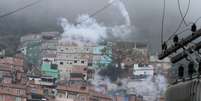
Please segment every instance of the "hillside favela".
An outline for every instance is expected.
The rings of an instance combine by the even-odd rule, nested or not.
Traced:
[[[0,0],[0,101],[201,101],[201,54],[200,50],[201,46],[200,38],[201,34],[200,23],[201,15],[199,11],[201,2],[197,0],[116,0],[23,0]]]

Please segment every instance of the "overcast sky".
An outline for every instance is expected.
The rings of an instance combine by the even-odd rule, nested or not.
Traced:
[[[29,24],[30,28],[40,26],[47,26],[45,27],[52,26],[56,26],[57,18],[64,17],[68,19],[72,22],[74,22],[76,17],[82,14],[91,14],[97,10],[101,8],[108,3],[108,0],[42,0],[42,2],[36,5],[19,12],[6,18],[8,21],[10,17],[19,18],[22,22],[25,21]],[[161,24],[162,14],[163,0],[122,0],[126,6],[129,13],[131,20],[133,28],[134,26],[138,31],[133,33],[133,40],[139,41],[149,42],[152,50],[158,50],[160,46],[160,40]],[[181,19],[177,5],[177,0],[166,0],[167,3],[166,8],[166,13],[164,29],[164,33],[165,33],[164,37],[165,39],[169,36],[171,32],[174,32],[179,23]],[[111,7],[100,13],[95,17],[99,23],[102,23],[108,26],[112,26],[117,25],[124,23],[124,20],[120,13],[118,9],[112,6]],[[17,8],[18,8],[35,0],[0,0],[0,14],[3,14],[7,12]],[[201,16],[200,9],[201,11],[201,5],[200,7],[201,1],[199,0],[191,0],[191,4],[189,12],[186,19],[188,23],[190,20],[191,22]],[[181,0],[181,6],[184,13],[187,7],[188,0]]]

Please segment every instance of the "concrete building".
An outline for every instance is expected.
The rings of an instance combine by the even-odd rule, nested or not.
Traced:
[[[27,78],[22,78],[24,74],[24,60],[20,58],[7,57],[4,57],[0,58],[0,80],[1,80],[5,81],[4,80],[9,82],[9,80],[11,80],[12,77],[12,81],[11,82],[17,83],[21,83],[25,81],[24,80]]]
[[[149,60],[151,65],[155,68],[164,72],[168,72],[166,71],[171,68],[171,63],[169,58],[166,58],[162,60],[159,60],[157,56],[150,56],[150,59]]]
[[[0,93],[0,101],[27,101],[26,88],[26,86],[14,84],[0,84],[0,90],[1,88]]]
[[[59,79],[60,76],[57,64],[53,64],[50,60],[44,60],[41,66],[41,70],[43,74],[43,75],[47,76],[51,76],[57,79]]]
[[[56,48],[58,40],[58,38],[60,34],[57,32],[43,32],[41,33],[37,33],[26,35],[22,37],[21,38],[20,40],[21,44],[19,48],[19,52],[20,50],[25,55],[27,59],[29,64],[32,64],[39,67],[41,63],[41,61],[43,57],[47,57],[51,52],[52,55],[54,51],[56,54]]]
[[[24,86],[26,83],[26,79],[24,71],[24,60],[18,57],[3,57],[1,58],[0,59],[0,92],[0,101],[27,101],[26,94],[26,86]]]
[[[65,42],[59,42],[59,46],[58,44],[57,50],[55,62],[58,66],[58,68],[60,72],[61,76],[61,79],[64,79],[69,78],[70,73],[69,75],[71,69],[73,68],[80,67],[84,68],[88,68],[88,63],[89,65],[91,61],[92,63],[92,55],[91,53],[93,52],[93,48],[90,46],[86,45],[80,46],[81,45]]]
[[[91,88],[90,86],[82,85],[73,85],[69,86],[59,86],[57,87],[58,93],[56,97],[56,100],[54,101],[112,101],[112,97],[111,99],[110,97],[97,92],[92,89]]]
[[[69,80],[71,81],[82,80],[86,81],[92,79],[93,79],[95,71],[92,69],[86,68],[88,67],[84,67],[80,66],[82,67],[73,67],[68,69],[70,69],[69,74],[70,72],[70,76]]]
[[[153,76],[154,74],[154,69],[151,65],[141,64],[134,64],[133,71],[133,75],[136,76]]]
[[[138,63],[144,64],[148,64],[149,62],[149,57],[147,45],[143,43],[129,42],[113,42],[112,49],[113,51],[112,52],[114,57],[117,56],[115,57],[120,56],[122,56],[122,61],[121,59],[122,63],[125,63],[123,64],[127,65],[127,67],[132,67],[134,63],[135,64],[140,64]]]
[[[117,96],[113,96],[113,101],[144,101],[142,96],[131,95],[127,95],[123,96],[115,95]]]
[[[120,41],[116,42],[113,42],[112,45],[112,55],[113,63],[116,63],[116,67],[120,67],[121,68],[121,72],[120,77],[129,77],[133,75],[133,65],[136,64],[148,64],[149,62],[149,57],[147,45],[143,43],[129,42],[125,42]]]
[[[100,46],[96,45],[98,46],[93,47],[93,58],[92,62],[93,60],[92,64],[92,68],[106,68],[108,64],[112,62],[112,60],[110,56],[104,54],[103,51],[106,49],[110,49],[106,47],[108,46]],[[110,53],[108,54],[112,54],[112,50],[106,50]]]

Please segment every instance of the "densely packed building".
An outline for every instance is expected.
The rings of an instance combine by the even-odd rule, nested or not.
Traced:
[[[25,64],[23,59],[18,57],[2,57],[0,60],[0,89],[1,87],[0,94],[0,101],[94,101],[94,99],[100,101],[112,101],[111,97],[107,96],[102,93],[95,91],[94,87],[93,85],[89,85],[85,82],[75,83],[58,82],[53,76],[43,76],[37,75],[39,76],[33,75],[28,75],[24,69]]]
[[[133,71],[134,65],[142,64],[144,65],[148,65],[149,63],[149,57],[147,45],[142,43],[130,42],[126,42],[119,41],[115,42],[112,42],[112,55],[113,63],[115,63],[120,66],[117,67],[121,67],[122,71],[122,73],[121,71],[123,77],[129,77],[133,75]]]
[[[100,85],[103,89],[98,92],[96,86],[91,83],[94,78],[96,71],[102,68],[106,68],[110,64],[120,62],[122,68],[123,74],[128,75],[133,75],[134,66],[143,64],[146,65],[148,64],[148,52],[147,48],[145,44],[129,42],[110,42],[103,45],[88,43],[80,43],[72,42],[68,40],[62,40],[60,33],[56,32],[44,32],[36,34],[31,34],[23,36],[20,41],[19,52],[16,56],[12,57],[6,57],[2,55],[6,52],[5,51],[1,51],[2,54],[0,60],[0,88],[2,89],[0,92],[0,101],[142,101],[143,98],[134,94],[132,95],[121,96],[121,95],[110,96],[106,96],[107,92],[107,85]],[[114,57],[121,57],[119,61]]]

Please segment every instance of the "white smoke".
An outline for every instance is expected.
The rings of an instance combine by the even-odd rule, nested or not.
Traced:
[[[130,17],[128,12],[124,4],[121,0],[110,0],[109,3],[115,3],[113,5],[117,7],[121,13],[124,18],[125,18],[125,22],[126,26],[130,26],[131,24]]]
[[[106,94],[107,92],[118,88],[118,86],[116,84],[112,83],[108,77],[103,77],[98,74],[99,70],[96,70],[94,77],[93,81],[92,79],[91,82],[96,88],[96,91],[100,92],[104,92],[104,90]],[[106,87],[106,89],[105,89],[100,86],[105,85]]]
[[[119,38],[125,38],[125,36],[129,36],[127,35],[131,33],[131,23],[129,14],[124,4],[121,0],[110,0],[109,3],[113,3],[114,6],[118,8],[122,16],[123,16],[125,20],[125,24],[119,25],[114,26],[109,28],[111,31],[113,36]]]
[[[89,15],[81,15],[81,17],[80,15],[76,21],[77,24],[73,24],[69,23],[69,21],[67,19],[63,18],[60,19],[61,26],[62,26],[64,31],[62,35],[62,39],[60,40],[65,41],[75,41],[81,43],[87,43],[89,42],[93,43],[97,43],[97,42],[101,37],[105,37],[106,33],[106,27],[99,24],[97,22],[95,19],[89,17]]]
[[[96,91],[103,92],[105,92],[105,90],[102,90],[104,89],[99,86],[102,85],[106,85],[107,87],[107,89],[106,94],[107,92],[110,93],[112,95],[118,95],[120,93],[121,96],[123,96],[127,94],[134,94],[138,96],[138,95],[143,96],[143,100],[146,101],[159,101],[159,99],[162,95],[163,97],[166,90],[167,85],[167,81],[165,77],[162,75],[160,75],[150,76],[144,79],[136,80],[124,78],[125,79],[118,79],[116,83],[112,83],[109,79],[110,78],[105,77],[101,77],[101,76],[97,74],[99,73],[95,73],[95,77],[94,78],[91,82],[92,82],[92,84],[96,86]],[[121,95],[120,91],[126,91],[124,95]],[[120,84],[120,85],[118,84],[119,82]]]
[[[130,89],[134,89],[134,92],[138,95],[142,95],[145,101],[158,101],[158,98],[164,94],[166,90],[167,84],[167,82],[164,76],[160,75],[156,75],[155,77],[149,77],[141,81],[130,81],[128,84],[128,88]]]
[[[131,31],[130,27],[131,23],[130,18],[125,6],[122,1],[118,0],[111,0],[107,3],[112,3],[113,1],[113,5],[117,7],[124,18],[125,20],[125,24],[112,26],[108,27],[105,26],[100,24],[95,20],[97,19],[92,18],[88,15],[82,15],[77,18],[76,23],[78,24],[72,24],[67,20],[69,19],[61,18],[60,17],[59,22],[63,28],[64,31],[62,35],[62,41],[74,42],[79,43],[97,43],[101,38],[105,38],[109,35],[106,33],[110,33],[113,37],[122,38],[123,38],[128,35]]]

